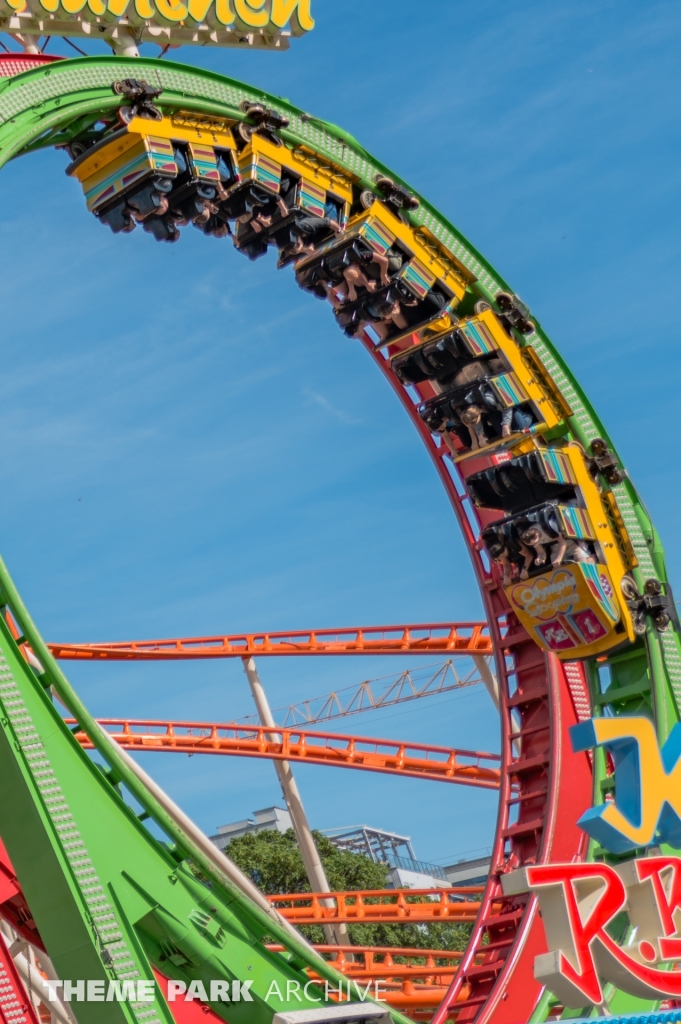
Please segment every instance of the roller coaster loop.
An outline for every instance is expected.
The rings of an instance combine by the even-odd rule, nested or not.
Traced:
[[[479,654],[494,651],[500,695],[501,753],[499,807],[490,874],[462,960],[432,1024],[507,1024],[544,1021],[563,1011],[534,978],[533,960],[547,948],[535,898],[527,893],[504,895],[500,881],[507,872],[529,865],[595,857],[575,821],[613,788],[605,757],[571,753],[567,729],[592,714],[648,714],[663,741],[679,718],[681,699],[679,628],[660,541],[608,432],[535,316],[459,231],[347,133],[280,98],[216,74],[164,60],[113,56],[56,61],[0,81],[0,164],[42,147],[70,148],[69,172],[99,220],[124,236],[138,224],[159,239],[176,240],[189,220],[255,260],[275,245],[300,288],[329,301],[338,325],[372,358],[422,440],[454,510],[476,574],[487,621]],[[0,564],[0,596],[17,627],[17,636],[0,619],[0,830],[31,911],[16,927],[37,928],[61,977],[117,978],[129,972],[151,982],[172,957],[190,980],[251,975],[258,1001],[246,1009],[215,1004],[209,1011],[235,1024],[270,1024],[275,1011],[315,1007],[314,1001],[275,1006],[264,997],[272,978],[304,984],[311,969],[336,986],[344,976],[323,960],[138,772],[136,764],[90,716],[37,631],[4,565]],[[196,644],[209,658],[226,645],[231,656],[266,654],[264,633]],[[53,690],[108,765],[103,772],[79,745],[48,696]],[[358,630],[321,639],[327,653],[367,653],[369,640]],[[136,657],[134,645],[115,646],[70,648],[84,658]],[[179,1024],[160,994],[145,1010],[144,1024]],[[282,636],[279,653],[313,652],[318,636]],[[107,1003],[107,1024],[142,1024],[131,1007]],[[142,658],[172,657],[173,643],[142,645]],[[101,1024],[102,1009],[80,1004],[78,1024]],[[609,1007],[620,1014],[633,1005],[622,992],[614,992]],[[418,1020],[425,993],[401,1004]],[[286,949],[286,957],[261,945],[264,934]],[[418,649],[398,634],[391,650]],[[162,844],[144,823],[148,816],[166,837]],[[229,934],[229,972],[219,950]],[[271,214],[253,212],[260,202],[271,202]],[[327,234],[302,241],[302,228]],[[445,641],[429,650],[452,652]]]

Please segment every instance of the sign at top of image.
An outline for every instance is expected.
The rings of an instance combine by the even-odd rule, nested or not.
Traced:
[[[290,36],[300,36],[312,30],[316,24],[311,14],[311,0],[0,0],[0,31],[22,32],[28,35],[54,35],[102,38],[110,42],[118,52],[129,52],[124,43],[154,42],[173,46],[185,44],[264,49],[288,49]]]

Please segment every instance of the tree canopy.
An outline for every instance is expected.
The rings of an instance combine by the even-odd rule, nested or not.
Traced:
[[[272,831],[253,832],[232,840],[225,852],[266,895],[311,892],[293,829],[283,833]],[[359,945],[441,949],[464,949],[471,931],[470,924],[438,923],[434,924],[350,924],[348,928],[352,944]],[[331,888],[340,891],[383,889],[388,886],[389,868],[363,855],[340,850],[322,833],[315,831],[313,836]],[[300,929],[309,940],[318,944],[326,941],[320,926],[305,926]]]

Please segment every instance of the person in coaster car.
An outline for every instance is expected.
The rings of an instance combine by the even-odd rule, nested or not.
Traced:
[[[407,301],[403,298],[397,299],[391,296],[381,296],[375,301],[370,297],[363,310],[367,318],[360,321],[357,330],[364,330],[369,325],[378,336],[382,343],[393,333],[395,328],[399,330],[405,330],[410,326],[403,307],[414,307],[418,305],[418,300]]]
[[[551,547],[551,566],[557,569],[566,559],[578,563],[594,564],[595,560],[587,544],[581,540],[566,537],[559,528],[556,520],[552,515],[548,522],[548,529],[542,524],[533,524],[523,530],[520,536],[521,549],[524,559],[524,570],[526,574],[523,578],[527,578],[527,572],[532,565],[543,566],[548,562],[549,550]]]
[[[519,544],[504,530],[498,530],[491,528],[483,532],[481,539],[493,561],[502,567],[502,586],[508,586],[515,581],[527,579],[528,574],[526,569],[521,565],[523,558]]]
[[[457,409],[462,424],[468,429],[471,440],[470,450],[476,450],[484,447],[489,444],[489,439],[485,432],[485,427],[483,421],[483,417],[485,410],[479,405],[474,403],[462,406],[460,413]]]

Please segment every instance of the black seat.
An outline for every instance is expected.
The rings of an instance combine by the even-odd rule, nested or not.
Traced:
[[[188,222],[204,230],[207,222],[217,214],[218,209],[215,203],[217,196],[217,186],[209,181],[195,177],[192,173],[187,148],[174,143],[174,156],[178,169],[178,174],[168,199],[170,209],[177,222]],[[222,163],[226,162],[223,156]]]
[[[535,506],[540,505],[552,500],[567,502],[575,498],[576,492],[573,485],[546,480],[541,468],[541,463],[536,453],[532,452],[496,466],[491,467],[466,479],[466,486],[476,506],[488,509],[500,509],[509,514],[516,514]]]
[[[143,221],[142,226],[145,231],[153,235],[157,241],[176,242],[179,238],[179,230],[172,216],[164,215],[166,216],[151,216]]]
[[[452,377],[472,358],[458,331],[454,331],[441,338],[422,346],[414,351],[395,357],[392,362],[392,368],[401,381],[406,384],[417,383],[433,379],[443,382]]]

